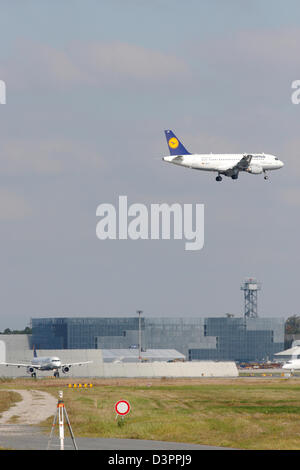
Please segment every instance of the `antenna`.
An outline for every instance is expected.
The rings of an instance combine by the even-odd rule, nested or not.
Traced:
[[[241,286],[240,289],[244,291],[244,314],[245,318],[258,318],[257,303],[257,294],[260,289],[261,291],[261,283],[254,278],[247,278]]]

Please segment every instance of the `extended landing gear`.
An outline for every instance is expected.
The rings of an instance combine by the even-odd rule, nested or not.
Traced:
[[[54,377],[57,378],[59,378],[59,372],[56,370],[54,373]]]
[[[238,178],[238,174],[235,174],[230,177],[234,180],[237,180]]]
[[[216,178],[216,181],[221,182],[222,180],[222,178],[219,174]]]
[[[264,172],[264,179],[267,180],[269,179],[268,174],[267,176],[266,172]]]
[[[36,372],[32,372],[31,375],[32,378],[36,378]]]

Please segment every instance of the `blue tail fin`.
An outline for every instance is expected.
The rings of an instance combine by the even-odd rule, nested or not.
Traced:
[[[185,148],[175,135],[171,130],[165,130],[165,134],[169,150],[170,151],[170,155],[184,155],[191,154]]]

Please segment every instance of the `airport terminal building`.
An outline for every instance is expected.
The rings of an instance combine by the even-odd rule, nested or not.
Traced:
[[[281,318],[212,317],[204,318],[142,317],[140,326],[141,346],[143,351],[158,349],[172,349],[180,352],[190,361],[206,360],[243,362],[272,360],[275,354],[284,349],[284,332],[285,320]],[[135,349],[139,347],[139,319],[135,317],[54,317],[50,318],[32,318],[32,343],[38,349]]]

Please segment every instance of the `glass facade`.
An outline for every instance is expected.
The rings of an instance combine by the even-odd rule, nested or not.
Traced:
[[[185,355],[187,360],[217,360],[254,361],[271,360],[274,354],[284,349],[284,318],[254,318],[232,317],[196,318],[154,318],[141,317],[141,341],[142,349],[175,349]],[[137,317],[112,317],[108,318],[90,317],[66,318],[38,318],[32,319],[32,341],[37,349],[109,349],[138,348],[139,336],[139,321]]]
[[[205,321],[205,335],[209,337],[215,337],[217,342],[216,348],[208,350],[205,348],[194,348],[189,351],[189,359],[192,360],[210,359],[215,360],[224,359],[222,360],[251,361],[258,361],[271,359],[275,353],[284,349],[284,319],[248,318],[207,318]]]

